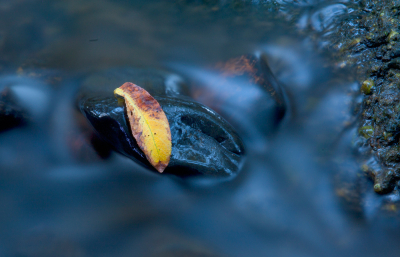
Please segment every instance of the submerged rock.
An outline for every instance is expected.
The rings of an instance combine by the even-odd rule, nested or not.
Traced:
[[[29,119],[29,116],[25,109],[22,107],[20,105],[10,89],[6,87],[0,94],[0,132],[19,126],[26,124]]]
[[[238,129],[245,139],[252,144],[253,147],[265,147],[266,144],[264,138],[272,136],[281,123],[286,114],[289,113],[285,94],[281,86],[272,73],[267,62],[266,56],[262,54],[258,55],[248,54],[219,63],[210,68],[204,68],[192,67],[184,65],[173,65],[172,67],[178,72],[184,74],[194,80],[191,90],[192,97],[197,101],[208,106],[219,113]]]
[[[262,130],[274,131],[283,118],[287,110],[287,104],[283,90],[270,69],[268,64],[267,57],[263,54],[254,55],[248,54],[235,58],[233,58],[224,63],[217,64],[216,68],[221,77],[224,78],[223,85],[217,85],[225,88],[230,85],[230,89],[223,95],[225,101],[232,105],[234,100],[237,106],[241,106],[245,105],[244,113],[252,123]],[[226,103],[220,102],[221,106]]]
[[[242,164],[244,155],[244,149],[242,141],[231,125],[215,112],[207,107],[192,100],[186,95],[188,91],[186,86],[178,76],[154,70],[145,70],[126,68],[122,69],[114,69],[94,75],[85,80],[80,95],[79,107],[96,131],[99,137],[113,147],[116,151],[153,170],[131,134],[124,103],[116,99],[113,94],[113,90],[127,81],[131,81],[143,87],[154,96],[164,110],[170,125],[172,141],[172,150],[170,162],[165,172],[182,176],[195,175],[206,175],[222,177],[227,177],[238,173]]]

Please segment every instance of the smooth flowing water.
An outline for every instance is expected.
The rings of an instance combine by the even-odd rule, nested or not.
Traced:
[[[378,256],[398,256],[399,249],[399,217],[382,214],[379,204],[385,199],[370,188],[354,207],[342,203],[338,175],[345,170],[357,178],[360,164],[356,160],[352,146],[357,114],[353,104],[359,102],[359,83],[354,80],[351,67],[337,63],[332,57],[325,36],[330,34],[337,21],[351,13],[357,1],[173,1],[136,1],[76,0],[64,1],[0,0],[0,92],[7,87],[12,88],[31,117],[27,125],[0,132],[0,256],[69,256]],[[76,112],[76,95],[83,80],[90,74],[114,67],[150,68],[167,70],[181,76],[198,88],[214,96],[212,102],[202,94],[195,99],[211,108],[220,107],[217,111],[231,123],[242,137],[246,150],[246,160],[239,175],[227,181],[178,177],[171,175],[157,174],[116,153],[105,159],[97,158],[80,127],[85,122]],[[269,128],[269,119],[258,119],[260,91],[239,80],[235,86],[243,89],[239,104],[234,98],[219,105],[218,96],[230,91],[229,84],[222,87],[214,86],[215,74],[210,69],[213,65],[245,54],[266,54],[271,69],[284,90],[287,111],[275,130]]]

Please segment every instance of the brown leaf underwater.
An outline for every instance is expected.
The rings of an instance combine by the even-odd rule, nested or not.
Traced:
[[[152,166],[162,173],[169,163],[172,149],[170,126],[166,116],[159,103],[144,89],[130,82],[126,82],[120,87],[114,90],[114,94],[118,97],[124,98],[129,121],[133,136],[141,149]]]

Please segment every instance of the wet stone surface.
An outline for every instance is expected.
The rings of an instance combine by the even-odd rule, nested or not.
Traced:
[[[249,106],[244,111],[248,118],[251,119],[251,123],[256,124],[260,130],[271,131],[275,131],[287,112],[287,101],[285,101],[285,95],[280,84],[279,84],[268,65],[267,57],[263,54],[256,55],[248,54],[233,58],[223,63],[218,63],[216,66],[217,69],[225,79],[224,83],[231,87],[224,96],[224,101],[219,105],[233,105],[232,101],[237,105],[242,105]],[[250,91],[257,91],[257,97],[251,98],[252,105],[247,104],[244,96],[253,93]],[[263,122],[267,120],[270,122]]]
[[[5,88],[0,94],[0,132],[3,131],[26,124],[30,118],[28,114],[24,108],[18,104],[17,100],[9,88]]]
[[[159,79],[161,76],[154,76],[155,70],[150,73],[146,72],[140,73],[145,89],[153,93],[156,99],[164,110],[170,125],[172,140],[172,150],[170,162],[165,172],[181,176],[196,175],[206,175],[222,177],[227,177],[237,174],[242,164],[244,155],[244,146],[239,136],[235,131],[233,127],[215,112],[207,107],[179,94],[179,90],[170,90],[164,83],[166,79]],[[119,80],[112,75],[112,79],[104,79],[108,81],[115,79],[112,83],[103,86],[104,92],[96,91],[93,97],[83,97],[80,101],[80,109],[94,128],[101,139],[108,143],[116,151],[153,170],[131,134],[124,104],[111,94],[104,93],[121,85],[117,84],[127,79],[136,80],[125,75],[134,73],[139,74],[134,70],[120,70],[125,76]],[[101,81],[101,75],[96,75],[88,81]],[[104,73],[107,78],[118,71],[114,70],[110,73]],[[86,81],[86,85],[91,84]],[[174,97],[166,95],[174,95]]]
[[[217,63],[211,67],[200,69],[188,66],[178,66],[172,67],[179,73],[191,78],[193,82],[190,84],[191,94],[194,99],[218,112],[239,130],[242,136],[254,146],[266,147],[266,137],[271,137],[278,129],[285,117],[290,116],[287,96],[282,87],[273,74],[268,65],[267,59],[264,54],[246,54]]]
[[[400,129],[399,123],[400,113],[399,89],[400,81],[398,59],[400,55],[399,19],[400,1],[391,1],[361,0],[363,1],[351,1],[346,4],[348,11],[337,17],[333,23],[335,25],[324,29],[324,37],[316,39],[318,43],[331,51],[333,63],[331,69],[337,72],[348,70],[354,71],[347,77],[358,82],[358,94],[354,96],[353,108],[357,121],[351,124],[343,132],[341,144],[348,146],[339,149],[337,154],[341,157],[336,160],[339,169],[337,173],[338,181],[336,191],[337,195],[341,197],[347,209],[355,209],[357,214],[371,217],[375,215],[375,211],[379,210],[379,216],[384,217],[389,213],[398,215],[400,207],[399,195],[400,175],[399,141]]]
[[[378,193],[391,193],[400,177],[399,138],[400,125],[399,120],[400,115],[399,100],[400,91],[398,86],[400,82],[400,77],[398,61],[400,50],[398,23],[399,19],[398,12],[399,3],[395,1],[360,1],[354,12],[346,18],[338,28],[338,33],[334,33],[332,37],[337,36],[336,40],[341,41],[336,45],[340,49],[339,54],[346,64],[351,64],[356,66],[358,78],[360,82],[360,91],[364,97],[358,131],[360,139],[358,143],[362,145],[369,145],[370,150],[364,157],[362,169],[374,182],[374,190]]]

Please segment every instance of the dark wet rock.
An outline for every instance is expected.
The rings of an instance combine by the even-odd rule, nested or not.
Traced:
[[[10,89],[6,87],[0,94],[0,131],[6,130],[26,124],[29,118],[29,115],[23,107],[19,105],[17,100]]]
[[[268,108],[274,118],[278,121],[284,116],[286,109],[285,98],[281,86],[276,79],[269,67],[267,57],[263,54],[256,55],[249,54],[234,58],[233,58],[224,63],[220,63],[215,66],[221,72],[221,76],[226,78],[226,82],[239,81],[243,81],[247,84],[257,85],[272,101],[266,101],[273,108]],[[236,96],[238,93],[243,95],[247,93],[246,91],[252,88],[234,83],[231,84],[237,87],[234,87],[226,93],[229,95],[224,97],[231,97],[232,91]],[[260,100],[259,110],[257,111],[258,115],[264,106],[262,104],[263,100],[267,100],[265,95],[262,96],[266,99]]]
[[[223,177],[236,174],[240,170],[244,152],[242,143],[239,137],[232,127],[216,113],[208,108],[198,103],[184,99],[165,97],[156,97],[166,114],[170,125],[172,138],[172,151],[170,163],[165,172],[183,176],[200,174]],[[119,104],[116,98],[108,96],[109,97],[98,97],[88,98],[82,101],[80,105],[81,110],[93,126],[101,138],[112,146],[115,150],[128,157],[152,169],[150,165],[132,137],[126,117],[124,105]]]
[[[239,171],[243,159],[244,149],[242,141],[231,125],[215,112],[207,107],[192,100],[189,95],[189,90],[183,79],[175,74],[153,69],[116,68],[100,72],[90,76],[83,82],[82,87],[78,95],[79,107],[81,111],[91,123],[100,138],[118,152],[148,167],[153,170],[132,136],[126,117],[124,104],[120,102],[114,97],[113,90],[128,81],[136,84],[144,88],[157,99],[166,114],[171,128],[172,144],[171,160],[165,172],[182,176],[195,175],[230,176],[235,174]]]
[[[355,145],[358,150],[358,157],[360,163],[361,173],[373,181],[373,186],[369,189],[381,194],[394,193],[398,192],[397,185],[400,178],[400,147],[399,143],[400,127],[400,104],[399,100],[400,92],[399,86],[400,82],[400,31],[398,25],[400,21],[399,10],[399,1],[362,0],[355,3],[352,12],[342,17],[342,19],[325,38],[331,47],[340,50],[334,53],[337,62],[341,68],[349,66],[355,66],[354,78],[359,81],[360,91],[363,95],[363,100],[360,106],[361,111],[357,124],[358,138]]]
[[[259,55],[247,54],[216,64],[213,68],[203,69],[194,67],[179,65],[174,65],[173,68],[178,72],[184,74],[193,80],[191,91],[193,98],[211,108],[219,113],[238,129],[243,136],[247,140],[254,146],[266,147],[264,137],[272,135],[280,125],[283,119],[288,112],[288,108],[285,94],[281,86],[276,79],[270,69],[265,55],[261,54]]]

